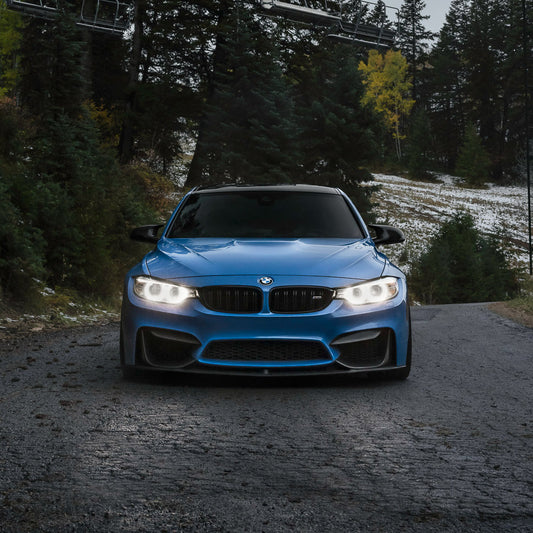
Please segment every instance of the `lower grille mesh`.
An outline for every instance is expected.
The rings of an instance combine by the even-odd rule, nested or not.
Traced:
[[[207,346],[202,355],[202,359],[209,360],[225,361],[258,362],[262,361],[267,362],[302,361],[327,361],[331,360],[330,353],[322,343],[314,341],[289,341],[267,340],[263,341],[259,340],[244,340],[240,341],[213,341]]]

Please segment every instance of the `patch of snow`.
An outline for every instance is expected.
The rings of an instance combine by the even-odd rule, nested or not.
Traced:
[[[41,295],[46,296],[55,295],[56,293],[52,288],[48,287],[44,287],[42,291],[40,291]]]
[[[77,322],[81,317],[74,316],[70,316],[62,312],[60,312],[59,315],[60,315],[62,319],[74,322]]]
[[[470,189],[460,186],[461,180],[453,176],[438,174],[436,182],[420,182],[392,175],[374,174],[375,181],[367,185],[378,184],[382,188],[373,196],[378,205],[376,211],[379,223],[385,223],[397,226],[406,233],[406,245],[386,247],[385,252],[405,270],[409,271],[410,263],[426,249],[430,240],[438,231],[444,221],[461,211],[469,212],[474,219],[476,226],[484,235],[496,238],[506,252],[511,263],[520,268],[525,268],[528,262],[527,189],[522,186],[511,186],[507,187],[491,185],[486,189]]]

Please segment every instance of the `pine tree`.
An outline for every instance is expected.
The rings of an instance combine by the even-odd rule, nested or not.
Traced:
[[[430,17],[422,14],[427,4],[422,0],[404,0],[400,10],[400,31],[397,41],[397,46],[399,47],[409,66],[409,74],[412,81],[412,96],[415,101],[419,98],[420,70],[424,68],[428,54],[429,42],[434,38],[434,34],[425,28],[424,21]]]
[[[499,100],[500,82],[498,72],[499,68],[498,49],[493,46],[493,39],[495,28],[501,24],[501,16],[498,22],[492,19],[497,15],[496,11],[498,2],[491,0],[473,0],[469,15],[470,19],[468,36],[463,57],[468,69],[468,77],[466,87],[466,95],[470,102],[469,120],[478,124],[479,134],[484,144],[492,155],[497,153],[497,129]]]
[[[124,243],[127,231],[125,221],[137,221],[148,210],[142,193],[133,194],[136,183],[124,184],[124,172],[117,168],[112,156],[101,144],[97,128],[86,101],[88,84],[85,78],[84,41],[71,16],[67,13],[63,13],[52,21],[31,21],[25,33],[21,50],[21,95],[25,110],[34,116],[32,136],[27,142],[31,147],[13,192],[14,204],[40,233],[44,264],[49,283],[69,286],[87,292],[107,294],[116,289],[117,277],[122,266]]]
[[[474,125],[471,123],[467,125],[464,137],[464,141],[459,153],[456,171],[458,175],[464,177],[469,185],[475,186],[479,186],[486,182],[490,175],[490,170],[491,162],[488,154]]]
[[[61,115],[66,115],[75,119],[86,95],[84,91],[85,85],[81,64],[84,51],[84,44],[75,24],[74,17],[67,12],[62,12],[61,16],[53,21],[44,21],[34,18],[28,23],[21,46],[22,56],[20,90],[22,103],[35,115],[42,118],[43,122],[54,119]]]
[[[428,107],[433,129],[439,133],[439,141],[435,146],[435,151],[447,169],[453,169],[456,163],[461,133],[469,121],[477,124],[482,141],[491,159],[491,178],[496,181],[506,180],[517,175],[517,162],[525,145],[523,62],[522,53],[522,0],[503,2],[493,0],[454,0],[437,44],[431,56],[431,96]],[[533,6],[529,1],[526,5],[529,21],[533,16]]]
[[[133,28],[131,42],[131,49],[128,60],[128,82],[125,91],[125,105],[123,121],[120,137],[119,145],[120,163],[125,164],[130,163],[134,156],[134,149],[136,130],[137,98],[137,94],[141,61],[143,54],[143,39],[144,21],[146,13],[146,0],[135,0],[133,6]]]
[[[377,0],[377,1],[374,7],[371,11],[366,20],[367,23],[377,26],[379,28],[384,28],[389,29],[393,27],[393,21],[390,20],[387,15],[387,8],[386,3],[382,0]]]
[[[0,204],[2,208],[0,212],[0,301],[7,295],[22,303],[31,300],[34,295],[34,278],[42,278],[44,271],[44,246],[42,234],[34,223],[31,211],[23,207],[28,204],[32,205],[35,199],[35,192],[26,178],[26,164],[29,154],[26,147],[29,141],[28,135],[32,128],[31,122],[15,104],[15,100],[0,96]]]
[[[430,243],[428,248],[413,266],[409,279],[410,288],[416,298],[428,304],[443,304],[505,300],[516,294],[518,287],[515,273],[508,265],[504,254],[496,240],[482,236],[475,226],[472,216],[467,213],[457,213],[448,221],[443,224],[440,230]]]
[[[187,173],[186,185],[190,187],[201,185],[204,177],[204,166],[208,155],[207,150],[208,143],[207,136],[209,132],[209,118],[206,109],[213,102],[215,91],[215,85],[218,73],[224,70],[226,50],[225,44],[226,34],[232,30],[231,17],[231,6],[228,0],[222,0],[213,6],[212,18],[214,22],[210,28],[212,32],[212,39],[200,45],[201,50],[209,49],[212,53],[204,56],[201,62],[204,68],[198,84],[201,89],[201,95],[205,103],[201,110],[197,119],[197,131],[195,151]]]
[[[226,2],[211,0],[185,2],[177,3],[170,0],[137,0],[134,21],[135,30],[130,43],[129,79],[120,147],[122,162],[128,162],[134,159],[141,159],[150,163],[151,167],[168,173],[172,162],[181,152],[180,140],[183,133],[190,133],[190,122],[197,120],[201,112],[201,102],[206,99],[206,88],[211,82],[211,65],[216,34],[216,21],[224,10]]]
[[[372,208],[370,198],[372,187],[362,187],[359,183],[373,179],[366,168],[375,157],[377,152],[376,133],[376,118],[371,109],[362,107],[363,87],[358,67],[358,51],[351,46],[331,45],[331,47],[325,46],[302,58],[295,81],[297,85],[299,123],[302,128],[300,139],[303,169],[303,179],[308,182],[341,188],[349,195],[362,213],[369,216]]]
[[[430,152],[432,147],[431,130],[428,115],[422,107],[415,111],[411,122],[411,126],[408,137],[409,144],[408,149],[408,166],[409,176],[414,179],[427,179],[431,176],[428,172],[430,165]]]
[[[429,61],[432,67],[430,71],[428,108],[433,130],[438,132],[438,139],[433,148],[439,163],[450,172],[455,169],[460,140],[466,125],[467,117],[466,81],[468,74],[463,56],[468,38],[468,26],[469,0],[453,0],[446,16],[446,20],[439,34],[437,43],[431,53]]]
[[[529,77],[528,84],[531,92],[533,85],[533,3],[529,1],[525,2],[526,12],[525,28],[526,32],[524,44],[524,25],[522,0],[510,0],[501,4],[500,9],[503,9],[502,17],[505,22],[504,26],[505,38],[498,40],[498,36],[493,37],[500,49],[499,83],[501,87],[500,91],[501,111],[498,115],[502,118],[497,124],[498,140],[496,160],[497,169],[494,177],[510,178],[514,180],[521,178],[519,162],[525,149],[527,136],[525,118],[525,87],[523,46],[525,43],[529,53]]]
[[[278,53],[273,42],[262,33],[261,29],[255,22],[249,10],[236,7],[228,19],[231,29],[224,36],[223,42],[219,42],[221,56],[215,73],[213,94],[206,111],[202,135],[202,183],[219,182],[243,182],[268,183],[291,182],[297,175],[298,163],[297,130],[295,125],[293,101],[287,83],[279,66]]]
[[[469,105],[468,113],[469,119],[479,125],[479,132],[484,145],[491,156],[492,164],[491,178],[496,181],[500,181],[513,174],[513,168],[517,159],[518,146],[524,146],[526,142],[520,142],[523,107],[521,103],[523,95],[522,47],[522,31],[521,2],[499,2],[495,0],[472,0],[469,15],[468,36],[462,57],[468,73],[465,85],[465,98]],[[533,9],[529,4],[528,11],[532,13]]]

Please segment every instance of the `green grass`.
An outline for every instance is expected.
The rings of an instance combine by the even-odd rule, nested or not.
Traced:
[[[118,321],[120,316],[120,295],[105,299],[81,296],[75,291],[57,288],[53,292],[42,284],[40,293],[36,294],[32,301],[17,305],[10,304],[0,298],[0,339],[7,335],[21,335],[45,329],[52,329],[103,324]]]
[[[499,314],[533,329],[533,277],[528,276],[521,282],[521,294],[519,297],[503,302],[496,303],[491,305],[490,309]]]
[[[506,302],[509,307],[528,314],[533,318],[533,276],[529,276],[521,283],[521,295],[518,297],[507,302]]]

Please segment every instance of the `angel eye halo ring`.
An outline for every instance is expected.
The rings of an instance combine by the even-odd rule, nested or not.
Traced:
[[[196,297],[196,292],[194,289],[169,282],[159,280],[146,276],[139,276],[134,279],[133,292],[140,298],[156,303],[163,303],[173,305],[181,305],[186,299]]]

